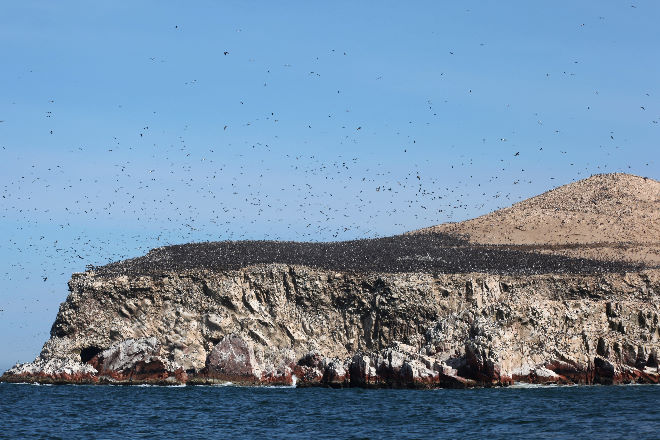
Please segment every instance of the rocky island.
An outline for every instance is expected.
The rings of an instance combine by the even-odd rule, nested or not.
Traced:
[[[346,387],[449,387],[504,386],[515,382],[571,384],[658,383],[660,376],[660,181],[624,174],[604,174],[566,185],[512,206],[469,221],[445,224],[388,238],[326,243],[251,241],[198,243],[158,248],[141,257],[97,267],[73,275],[69,283],[70,294],[62,305],[41,353],[33,362],[15,365],[1,376],[3,382],[119,384],[211,384],[222,383]]]

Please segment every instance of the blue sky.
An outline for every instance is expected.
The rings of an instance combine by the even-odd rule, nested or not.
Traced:
[[[0,4],[0,176],[0,263],[0,369],[34,358],[47,338],[71,273],[114,260],[141,255],[152,247],[191,241],[238,239],[336,240],[389,235],[444,222],[474,217],[595,173],[621,171],[659,179],[660,65],[660,6],[654,1],[510,2],[286,2],[281,6],[270,2],[78,2],[25,1]]]

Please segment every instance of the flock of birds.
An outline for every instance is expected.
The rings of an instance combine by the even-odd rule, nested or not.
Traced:
[[[87,268],[99,276],[146,275],[161,276],[169,272],[197,270],[228,271],[260,264],[277,264],[298,265],[336,271],[383,273],[412,272],[443,273],[470,273],[474,272],[513,275],[535,275],[549,273],[590,273],[621,272],[639,269],[641,266],[615,261],[601,261],[524,251],[516,246],[493,246],[472,244],[462,239],[439,233],[400,235],[390,237],[320,243],[306,242],[252,240],[196,243],[160,247],[152,250],[145,256],[124,260],[99,267],[91,266]]]
[[[305,135],[302,148],[288,149],[275,133],[284,118],[273,109],[254,109],[252,118],[219,124],[222,136],[238,132],[229,143],[218,137],[211,146],[189,139],[186,125],[177,136],[155,118],[143,122],[130,139],[124,135],[89,146],[74,146],[51,161],[29,158],[2,144],[2,160],[17,165],[9,180],[6,176],[1,186],[2,205],[0,219],[16,229],[4,237],[3,251],[15,257],[4,266],[4,279],[36,276],[30,267],[36,255],[43,263],[38,278],[44,282],[67,275],[69,271],[90,264],[97,266],[139,255],[154,247],[191,241],[237,240],[263,238],[304,241],[366,239],[468,217],[511,204],[542,189],[566,182],[534,182],[533,160],[543,160],[546,153],[575,162],[566,151],[534,146],[535,159],[525,159],[526,151],[503,137],[482,138],[482,143],[490,143],[499,153],[490,176],[480,175],[484,161],[452,146],[447,147],[448,163],[429,157],[414,136],[418,126],[431,124],[445,112],[430,98],[419,104],[428,114],[423,124],[408,120],[390,130],[401,146],[395,156],[406,163],[404,168],[380,157],[381,152],[362,153],[360,146],[371,129],[366,121],[352,121],[349,108],[344,115],[329,114],[320,125],[338,134],[339,152],[325,151],[310,145],[314,135]],[[607,162],[583,164],[573,175],[586,178],[590,173],[608,171]],[[57,99],[44,97],[46,125],[57,118]],[[350,57],[349,50],[332,50],[328,56]],[[313,129],[317,122],[299,120],[300,129]],[[236,54],[233,49],[221,50],[220,55],[230,61]],[[308,78],[320,78],[323,72],[309,71]],[[614,133],[607,132],[612,144],[609,148],[616,148]],[[191,79],[183,85],[194,88],[199,81]],[[48,127],[48,134],[56,139],[58,130]],[[247,107],[247,98],[235,105]],[[382,151],[383,156],[394,155],[393,151]],[[269,134],[260,139],[261,131]],[[285,70],[294,66],[283,64]]]

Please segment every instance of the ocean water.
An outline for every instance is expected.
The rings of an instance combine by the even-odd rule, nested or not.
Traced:
[[[514,438],[545,439],[660,439],[660,386],[523,387],[465,390],[398,390],[259,388],[224,386],[193,386],[171,387],[143,386],[44,386],[21,384],[0,384],[0,438],[97,439],[245,438],[330,439],[340,438],[355,439],[400,438],[408,439],[459,438],[509,439]]]

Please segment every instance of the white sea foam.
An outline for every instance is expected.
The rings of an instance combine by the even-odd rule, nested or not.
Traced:
[[[237,386],[237,385],[230,381],[228,381],[221,384],[215,384],[211,386],[221,387],[232,386]]]
[[[522,389],[532,389],[541,388],[556,387],[559,385],[555,384],[536,384],[521,382],[517,382],[507,388]]]

